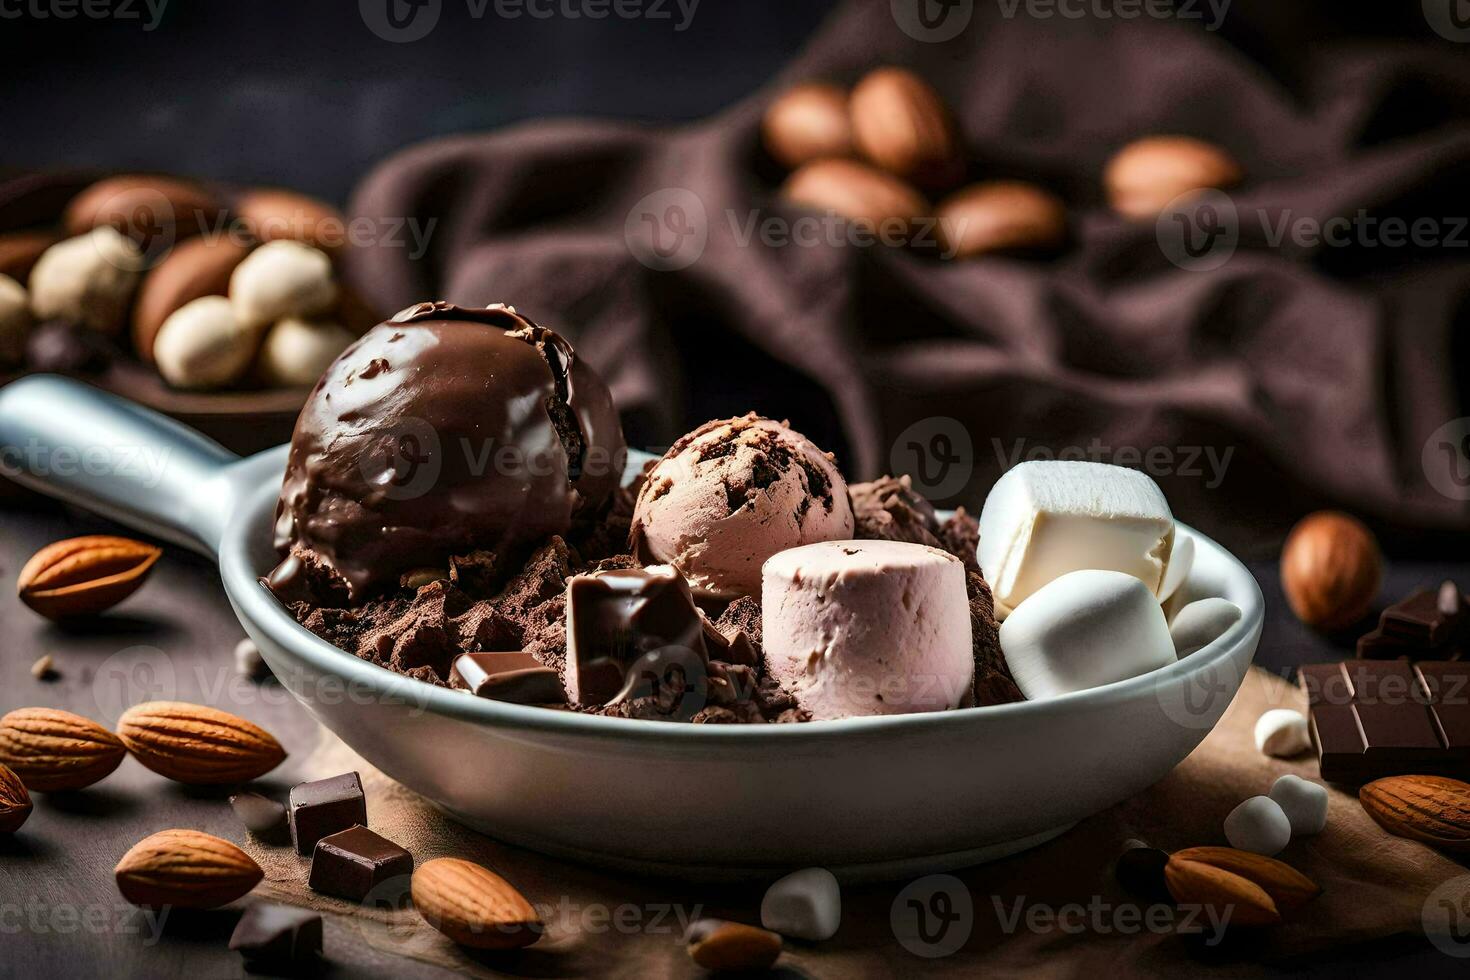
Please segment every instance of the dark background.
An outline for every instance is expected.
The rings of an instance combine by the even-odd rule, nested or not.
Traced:
[[[152,17],[142,0],[111,0],[137,13],[138,20],[41,19],[25,13],[36,0],[0,1],[0,105],[0,165],[160,170],[246,183],[278,183],[344,203],[355,181],[388,153],[433,136],[481,130],[546,115],[608,116],[657,122],[696,119],[724,108],[766,81],[793,56],[838,0],[701,0],[686,31],[675,30],[682,15],[671,0],[668,20],[497,18],[491,5],[476,19],[465,0],[444,0],[439,25],[423,40],[390,44],[367,29],[356,1],[250,0],[244,3],[167,0],[156,30],[143,30]],[[1355,36],[1374,43],[1436,44],[1448,54],[1466,54],[1432,35],[1416,2],[1352,5],[1323,0],[1233,0],[1219,32],[1291,90],[1315,47]],[[1408,100],[1397,117],[1407,131],[1433,106]],[[1058,29],[1074,29],[1077,24],[1057,18]]]

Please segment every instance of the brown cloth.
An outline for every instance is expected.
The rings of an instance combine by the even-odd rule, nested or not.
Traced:
[[[1069,450],[1142,467],[1159,477],[1179,516],[1239,549],[1277,541],[1285,526],[1312,506],[1342,504],[1398,529],[1467,528],[1467,508],[1426,477],[1425,446],[1437,428],[1461,416],[1466,356],[1453,338],[1470,283],[1467,172],[1470,162],[1470,60],[1420,25],[1416,42],[1323,41],[1270,68],[1251,59],[1264,47],[1246,22],[1279,33],[1282,11],[1231,12],[1219,33],[1192,19],[1005,16],[1013,4],[952,4],[971,13],[969,26],[944,44],[918,41],[898,27],[890,0],[853,0],[832,16],[803,53],[770,85],[714,118],[673,129],[593,121],[553,121],[433,141],[393,156],[360,184],[350,209],[359,216],[437,219],[424,261],[392,247],[358,251],[352,277],[385,309],[432,297],[470,305],[505,300],[567,333],[610,379],[634,444],[660,445],[706,419],[756,410],[791,422],[832,450],[852,477],[919,470],[951,455],[972,479],[924,486],[939,503],[977,505],[992,480],[1014,459]],[[819,77],[849,83],[882,62],[914,67],[952,103],[973,163],[970,179],[1020,176],[1053,188],[1069,203],[1075,241],[1055,259],[950,262],[886,246],[768,245],[747,237],[755,220],[803,215],[775,200],[782,173],[759,148],[762,110],[786,84]],[[1129,139],[1158,132],[1192,134],[1228,147],[1248,176],[1230,195],[1239,213],[1239,248],[1219,269],[1187,272],[1165,258],[1153,222],[1129,223],[1107,210],[1100,183],[1105,160]],[[1360,215],[1368,236],[1383,217],[1434,219],[1438,247],[1275,242],[1278,229]],[[639,262],[628,242],[647,244],[646,212],[665,223],[663,243],[672,249],[674,225],[708,231],[702,255],[688,267],[660,272]],[[1399,551],[1445,539],[1428,533],[1398,541]],[[934,441],[952,433],[940,419],[958,420],[969,440]],[[929,446],[935,458],[917,460],[913,443]]]
[[[1185,969],[1217,975],[1258,972],[1260,966],[1363,940],[1425,932],[1431,893],[1446,882],[1459,881],[1460,893],[1470,894],[1470,872],[1419,843],[1389,836],[1368,818],[1353,795],[1332,789],[1329,822],[1322,835],[1293,841],[1279,857],[1321,884],[1324,893],[1290,921],[1267,931],[1226,930],[1222,943],[1207,924],[1204,937],[1178,934],[1184,920],[1161,908],[1160,931],[1138,931],[1152,902],[1132,897],[1112,880],[1111,863],[1125,841],[1135,837],[1167,850],[1224,842],[1222,820],[1242,799],[1263,793],[1284,772],[1315,778],[1314,760],[1271,760],[1255,752],[1251,730],[1268,707],[1303,706],[1297,689],[1270,673],[1253,669],[1223,720],[1194,753],[1160,783],[1040,847],[1000,861],[954,873],[972,898],[970,940],[949,956],[922,960],[900,945],[889,916],[905,882],[844,887],[842,926],[834,939],[820,943],[789,941],[781,963],[815,977],[902,976],[919,969],[942,976],[1064,975],[1174,975]],[[683,920],[708,914],[757,924],[763,885],[700,884],[636,878],[568,864],[492,840],[455,824],[421,798],[374,771],[330,735],[307,766],[306,777],[317,778],[356,768],[364,777],[371,828],[412,851],[418,862],[449,855],[480,862],[506,878],[541,910],[549,930],[538,944],[518,953],[469,954],[436,933],[410,908],[371,912],[310,892],[305,885],[308,861],[287,847],[245,846],[267,872],[258,895],[352,916],[367,941],[386,950],[478,975],[686,976],[696,973],[681,944]]]

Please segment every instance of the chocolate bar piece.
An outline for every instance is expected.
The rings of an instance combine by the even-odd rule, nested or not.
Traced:
[[[290,839],[285,806],[258,793],[246,792],[230,796],[229,802],[238,819],[256,838],[269,843],[285,843]]]
[[[355,771],[337,776],[299,784],[290,790],[289,818],[292,840],[298,853],[305,855],[311,854],[317,842],[322,838],[357,825],[367,823],[365,800],[359,776]]]
[[[670,568],[608,570],[570,578],[567,590],[567,654],[566,685],[569,698],[574,704],[603,705],[616,698],[627,682],[629,668],[645,656],[673,646],[690,651],[703,664],[708,660],[704,625],[684,576]]]
[[[464,653],[453,661],[451,685],[463,688],[480,697],[519,704],[565,703],[566,697],[557,670],[543,666],[532,654],[521,652]]]
[[[286,968],[310,965],[320,957],[323,946],[323,920],[319,914],[306,909],[262,903],[257,903],[248,907],[237,924],[229,943],[229,948],[242,953],[250,964]]]
[[[414,859],[408,851],[365,827],[356,826],[323,838],[315,846],[308,884],[314,891],[359,902],[378,889],[398,879],[399,892],[406,890],[414,867]]]
[[[1358,640],[1357,657],[1365,659],[1392,659],[1402,657],[1418,659],[1461,660],[1470,632],[1470,617],[1466,616],[1464,597],[1454,581],[1446,581],[1436,590],[1421,590],[1387,608],[1381,615],[1378,627]]]
[[[1311,734],[1324,781],[1360,783],[1390,775],[1425,774],[1464,778],[1470,774],[1470,665],[1460,663],[1359,660],[1342,663],[1307,665],[1300,668],[1299,682],[1308,696]]]

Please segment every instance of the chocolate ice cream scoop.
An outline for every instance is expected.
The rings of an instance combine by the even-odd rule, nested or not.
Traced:
[[[413,568],[444,566],[450,556],[480,549],[502,553],[523,551],[596,515],[619,483],[627,449],[607,386],[562,337],[501,305],[471,310],[446,303],[419,303],[369,331],[330,366],[309,397],[295,428],[275,529],[275,546],[292,553],[269,580],[279,595],[295,591],[296,579],[319,566],[340,580],[354,603]]]
[[[635,506],[629,542],[636,557],[647,563],[668,563],[682,573],[696,590],[720,598],[760,595],[762,563],[782,550],[816,542],[852,538],[855,519],[847,485],[831,457],[785,423],[751,414],[742,417],[709,422],[678,440],[648,474]]]

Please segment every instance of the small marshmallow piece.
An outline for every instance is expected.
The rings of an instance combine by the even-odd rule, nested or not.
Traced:
[[[1016,683],[1030,701],[1087,689],[1138,675],[1175,662],[1174,649],[1165,617],[1153,592],[1135,576],[1118,571],[1082,570],[1063,575],[1031,595],[1000,625],[1000,645]]]
[[[816,941],[828,940],[837,932],[841,919],[841,898],[838,880],[826,868],[814,867],[795,872],[780,879],[767,890],[761,904],[761,923],[764,928],[788,937]]]
[[[1159,598],[1161,602],[1168,600],[1186,580],[1192,567],[1195,555],[1195,543],[1193,537],[1188,534],[1180,534],[1176,533],[1176,539],[1167,564],[1159,591]]]
[[[1302,714],[1292,709],[1270,709],[1259,717],[1254,729],[1254,737],[1257,750],[1266,755],[1281,758],[1289,758],[1306,750],[1311,745],[1307,720]]]
[[[1326,825],[1328,813],[1328,793],[1325,787],[1288,773],[1277,779],[1270,790],[1269,797],[1276,802],[1288,818],[1293,836],[1310,836],[1321,832]]]
[[[351,332],[332,322],[311,322],[295,317],[287,317],[277,322],[265,336],[258,358],[259,370],[263,380],[270,385],[307,387],[314,384],[331,364],[356,338]]]
[[[293,240],[275,240],[256,248],[233,271],[229,285],[229,297],[241,326],[251,329],[261,329],[273,322],[288,317],[309,318],[326,310],[338,297],[330,258],[320,250]]]
[[[1268,796],[1255,796],[1241,803],[1228,815],[1224,823],[1224,833],[1230,845],[1236,849],[1269,856],[1279,853],[1291,840],[1292,826],[1281,806]]]
[[[1175,526],[1167,501],[1157,484],[1143,472],[1113,465],[1082,461],[1029,461],[1011,468],[992,486],[981,511],[977,560],[994,595],[997,614],[1003,618],[1029,596],[1064,574],[1083,569],[1108,569],[1135,575],[1155,597],[1160,594],[1175,538]]]
[[[1240,619],[1242,614],[1240,608],[1232,602],[1223,598],[1213,597],[1191,602],[1179,609],[1169,627],[1177,657],[1182,658],[1196,652],[1212,643]]]

